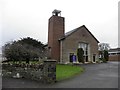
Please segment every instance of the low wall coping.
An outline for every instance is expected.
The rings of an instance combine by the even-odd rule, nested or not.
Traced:
[[[48,59],[49,60],[44,60],[44,62],[58,62],[56,60],[52,60]]]

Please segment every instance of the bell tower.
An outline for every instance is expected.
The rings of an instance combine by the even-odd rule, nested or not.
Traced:
[[[57,60],[59,63],[60,57],[60,44],[59,40],[63,35],[64,37],[64,17],[61,17],[61,12],[62,11],[58,10],[55,9],[52,13],[52,15],[49,20],[48,27],[48,46],[49,54],[49,58]]]

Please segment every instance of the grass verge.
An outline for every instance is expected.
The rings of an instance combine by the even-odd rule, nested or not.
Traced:
[[[56,68],[56,77],[57,81],[59,81],[70,78],[74,76],[83,72],[85,70],[83,68],[79,66],[65,65],[60,65],[58,64]]]

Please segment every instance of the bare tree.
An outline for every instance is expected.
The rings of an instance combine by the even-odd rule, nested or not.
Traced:
[[[104,50],[108,51],[110,48],[109,44],[107,43],[101,43],[97,46],[99,47],[98,50],[100,51],[104,51]]]

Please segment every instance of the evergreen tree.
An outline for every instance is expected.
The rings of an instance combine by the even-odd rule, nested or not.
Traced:
[[[21,62],[22,60],[26,60],[26,63],[29,63],[29,60],[36,60],[37,58],[37,61],[39,57],[42,58],[46,56],[45,51],[44,44],[43,44],[39,41],[36,40],[29,37],[28,38],[24,38],[20,40],[11,42],[12,43],[8,43],[4,45],[3,52],[4,56],[8,59],[6,60],[11,60],[15,62],[15,61],[19,61]]]
[[[82,48],[78,48],[77,51],[77,53],[78,61],[84,63],[84,52]]]
[[[104,57],[105,61],[108,61],[109,57],[109,55],[107,50],[104,50]]]

